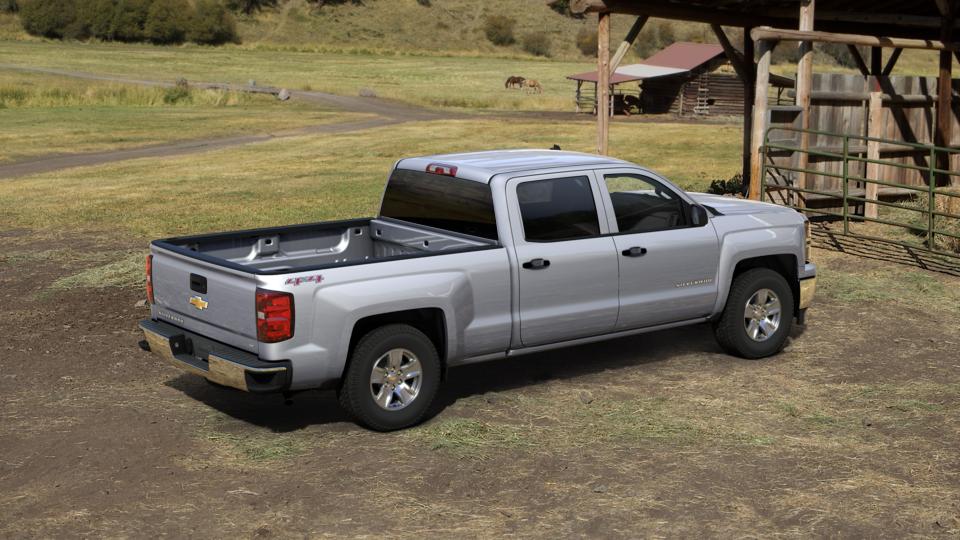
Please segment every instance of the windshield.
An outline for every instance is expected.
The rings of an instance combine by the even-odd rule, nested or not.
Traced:
[[[390,178],[383,199],[380,216],[387,217],[455,232],[494,240],[498,239],[490,186],[484,183],[418,171],[396,169]]]

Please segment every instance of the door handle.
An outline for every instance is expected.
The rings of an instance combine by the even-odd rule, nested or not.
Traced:
[[[522,266],[525,269],[541,269],[546,268],[550,266],[550,261],[540,258],[536,258],[529,261],[523,263]]]
[[[622,251],[622,256],[633,257],[639,257],[644,255],[648,252],[646,248],[640,247],[634,246],[636,247],[631,247]]]

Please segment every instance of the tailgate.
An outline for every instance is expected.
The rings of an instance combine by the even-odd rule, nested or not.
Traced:
[[[187,257],[153,246],[152,250],[153,258],[152,266],[154,293],[153,318],[166,322],[217,341],[254,353],[258,353],[255,298],[257,284],[254,275],[221,267],[216,264]]]

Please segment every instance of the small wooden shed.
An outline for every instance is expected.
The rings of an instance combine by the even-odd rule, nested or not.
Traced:
[[[653,114],[671,113],[682,116],[731,115],[742,114],[745,99],[744,84],[730,65],[721,45],[685,42],[676,42],[639,63],[620,66],[610,78],[612,103],[610,111],[620,111],[623,97],[637,92],[623,89],[627,83],[640,82],[639,100],[641,112]],[[577,111],[594,111],[596,102],[597,71],[591,71],[566,77],[577,82]],[[792,79],[774,76],[772,83],[778,90],[777,98],[782,94],[782,89],[792,86]],[[583,90],[584,83],[592,83],[593,92]]]

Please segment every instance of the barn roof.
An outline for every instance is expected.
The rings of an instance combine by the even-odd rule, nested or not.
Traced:
[[[671,68],[683,71],[689,71],[724,55],[724,49],[718,44],[710,44],[686,42],[675,42],[646,59],[641,64]]]
[[[610,83],[614,85],[627,82],[686,73],[718,57],[724,55],[724,51],[720,45],[685,42],[676,42],[656,53],[649,58],[639,63],[620,66],[611,78]],[[567,76],[568,79],[590,82],[598,82],[597,70]]]

